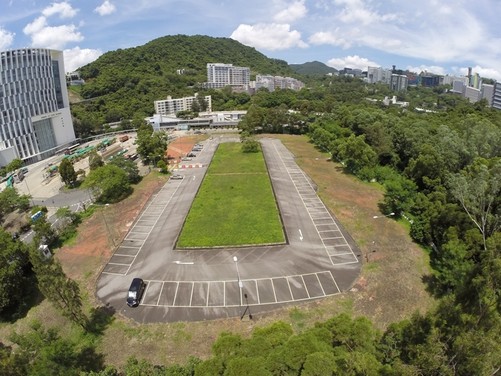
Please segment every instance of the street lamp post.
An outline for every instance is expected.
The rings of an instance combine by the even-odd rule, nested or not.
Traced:
[[[389,217],[393,216],[396,214],[393,212],[390,213],[385,215],[374,215],[373,218],[374,219]],[[376,252],[375,246],[376,248],[376,243],[374,240],[372,243],[373,250],[372,248],[371,252],[374,253]],[[369,262],[369,252],[367,251],[366,250],[365,255],[366,262]]]
[[[238,264],[238,260],[237,256],[233,256],[233,260],[235,263],[236,270],[240,296],[240,306],[242,306],[242,297],[244,298],[245,298],[246,303],[246,307],[242,314],[241,313],[240,319],[242,320],[243,318],[246,314],[248,312],[249,319],[253,320],[252,319],[252,315],[250,310],[250,306],[249,306],[247,293],[243,294],[243,296],[242,296],[243,284],[243,283],[240,276]]]

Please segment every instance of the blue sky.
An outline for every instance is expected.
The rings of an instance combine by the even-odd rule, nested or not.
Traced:
[[[290,63],[303,63],[316,60],[339,69],[346,67],[365,69],[369,66],[392,67],[444,74],[465,75],[469,66],[483,77],[501,80],[501,28],[499,24],[501,0],[346,0],[72,0],[60,1],[36,0],[0,0],[0,50],[33,47],[53,48],[65,51],[65,70],[70,71],[94,60],[104,52],[141,45],[161,36],[178,34],[228,37],[255,48],[267,56],[282,59]]]

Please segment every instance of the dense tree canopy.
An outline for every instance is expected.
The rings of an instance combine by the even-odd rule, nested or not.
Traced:
[[[34,282],[28,255],[28,247],[20,241],[13,239],[11,234],[7,233],[3,228],[0,228],[0,318],[6,319],[11,317],[21,310],[27,303],[27,298],[31,295],[32,287]]]

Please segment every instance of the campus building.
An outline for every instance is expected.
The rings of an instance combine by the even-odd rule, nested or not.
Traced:
[[[179,98],[173,98],[169,96],[164,100],[154,101],[155,113],[163,115],[171,115],[175,116],[178,112],[183,111],[193,111],[193,105],[196,101],[201,108],[202,106],[197,92],[194,96]],[[202,111],[212,111],[211,95],[203,97],[203,102],[205,102],[204,108],[198,109],[197,112]]]
[[[52,155],[75,140],[75,135],[71,116],[64,68],[63,53],[59,51],[39,48],[27,48],[0,52],[0,165],[7,165],[12,159],[19,158],[28,163],[40,160]]]
[[[207,63],[207,83],[204,85],[208,88],[222,88],[226,86],[248,86],[250,81],[250,68],[246,67],[238,67],[231,64],[215,63]]]
[[[286,77],[269,75],[256,75],[255,89],[265,88],[272,92],[277,89],[289,89],[297,91],[304,87],[304,83],[296,79],[290,77]]]

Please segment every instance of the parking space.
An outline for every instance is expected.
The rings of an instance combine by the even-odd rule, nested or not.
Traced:
[[[290,153],[277,151],[281,160],[303,203],[307,212],[312,220],[332,265],[343,265],[360,263],[352,248],[331,214],[317,195],[315,189],[307,176],[298,167]]]
[[[102,274],[126,275],[131,267],[149,235],[157,223],[162,214],[181,184],[182,180],[174,180],[167,183],[151,201],[135,223],[113,255],[103,270]]]
[[[300,275],[284,276],[273,278],[241,280],[241,289],[238,280],[222,281],[145,281],[147,285],[141,304],[147,306],[179,307],[188,308],[213,307],[235,307],[245,305],[251,306],[293,302],[319,298],[339,294],[339,289],[331,271],[324,271]],[[247,300],[243,295],[247,294]]]
[[[176,241],[192,202],[198,190],[219,140],[214,139],[207,143],[194,161],[204,167],[180,169],[175,172],[183,175],[183,179],[171,179],[151,201],[134,224],[103,271],[103,276],[98,284],[98,296],[119,309],[123,297],[122,277],[140,276],[147,284],[140,306],[160,308],[148,311],[147,321],[170,321],[201,320],[239,315],[238,307],[251,306],[254,313],[273,309],[277,306],[323,298],[339,294],[351,286],[358,274],[361,265],[343,231],[318,196],[312,183],[297,165],[292,154],[277,140],[263,140],[263,149],[287,238],[286,245],[257,247],[179,250],[175,248]],[[110,284],[114,285],[115,294],[110,293]]]

